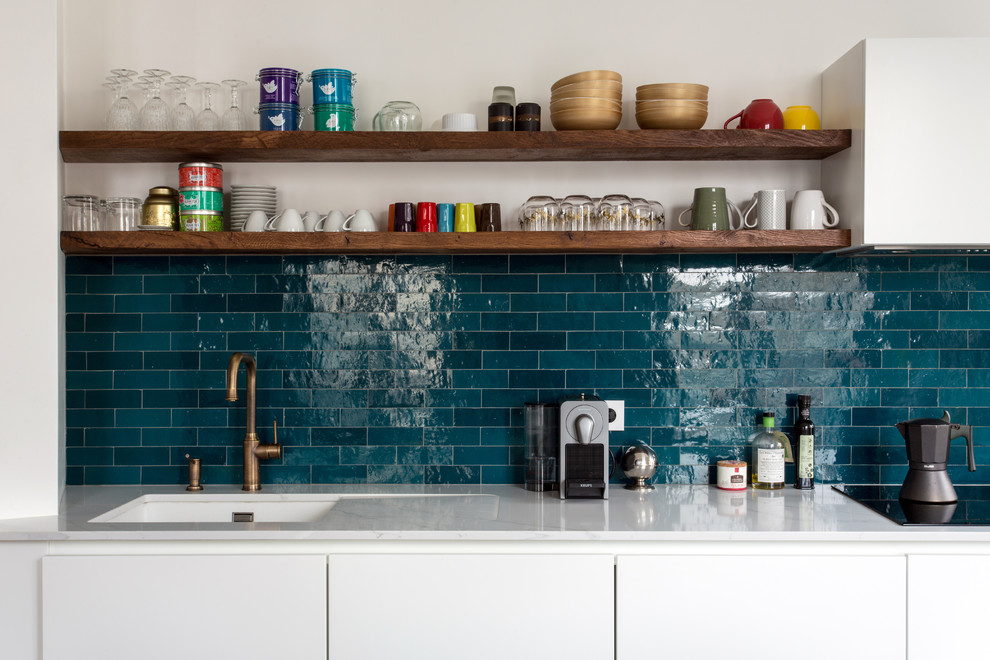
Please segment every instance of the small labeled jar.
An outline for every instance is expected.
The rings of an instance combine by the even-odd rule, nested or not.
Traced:
[[[514,131],[514,125],[513,106],[508,103],[496,102],[490,104],[488,108],[488,130],[492,132]]]
[[[737,491],[747,490],[747,462],[738,460],[719,460],[717,463],[717,488],[722,490]]]
[[[515,116],[514,131],[520,131],[539,132],[541,129],[541,108],[539,104],[533,103],[519,103],[515,109]]]

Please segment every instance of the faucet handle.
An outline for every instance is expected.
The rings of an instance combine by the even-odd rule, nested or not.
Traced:
[[[277,431],[277,420],[273,420],[273,443],[259,443],[254,450],[254,454],[260,459],[281,459],[283,455],[283,446],[278,444]]]

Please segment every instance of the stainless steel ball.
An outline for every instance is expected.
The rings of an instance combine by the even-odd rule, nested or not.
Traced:
[[[643,443],[628,448],[622,456],[620,464],[624,474],[631,482],[626,485],[626,489],[644,491],[653,490],[653,486],[645,483],[655,475],[658,466],[657,457],[654,451]]]

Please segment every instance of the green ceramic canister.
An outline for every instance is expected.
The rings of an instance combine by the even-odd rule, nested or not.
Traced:
[[[217,212],[205,210],[196,210],[192,211],[180,211],[180,229],[183,231],[200,231],[219,232],[223,231],[223,216]]]
[[[344,104],[319,104],[313,106],[312,111],[314,115],[314,128],[318,131],[353,131],[355,114],[355,110],[353,106]]]
[[[223,207],[223,190],[218,188],[198,187],[183,187],[179,189],[180,201],[180,212],[191,211],[210,211],[218,214],[222,213]]]

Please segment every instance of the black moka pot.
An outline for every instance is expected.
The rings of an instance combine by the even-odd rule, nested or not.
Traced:
[[[895,425],[905,440],[909,465],[909,470],[900,492],[899,499],[927,503],[953,503],[957,501],[957,495],[946,470],[951,440],[964,436],[967,442],[969,471],[976,471],[971,426],[951,423],[949,413],[945,411],[942,419],[924,418],[899,423]]]

